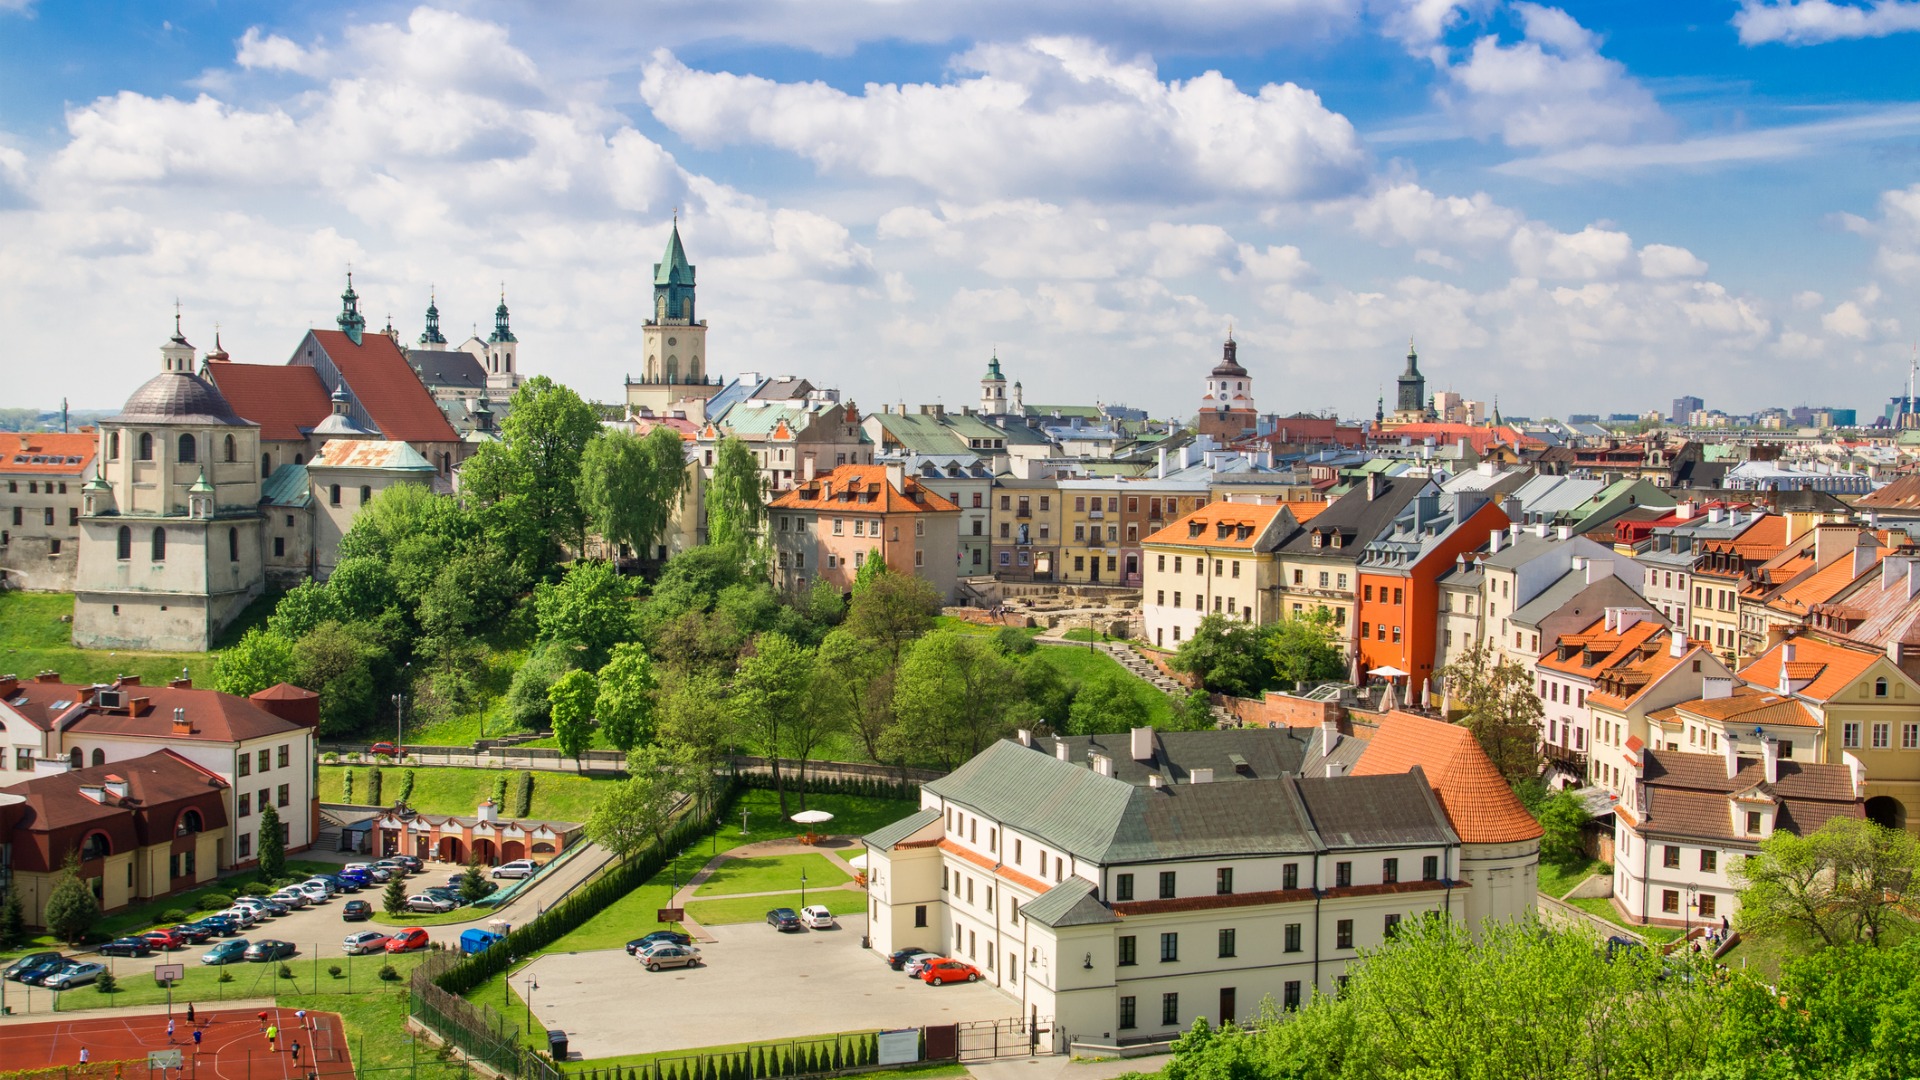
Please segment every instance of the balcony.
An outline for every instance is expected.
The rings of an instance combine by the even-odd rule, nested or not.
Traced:
[[[1087,516],[1093,520],[1100,520],[1104,518],[1105,512],[1099,508],[1094,508],[1087,511]]]
[[[1022,507],[1016,512],[1015,517],[1023,519],[1030,518],[1032,515],[1030,509],[1026,507]]]
[[[1542,743],[1542,755],[1548,762],[1571,770],[1582,775],[1585,773],[1588,757],[1587,753],[1553,743]]]

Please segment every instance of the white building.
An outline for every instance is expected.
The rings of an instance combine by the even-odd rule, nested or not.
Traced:
[[[1402,921],[1439,911],[1471,925],[1533,909],[1539,831],[1482,755],[1425,730],[1449,726],[1402,716],[1367,744],[1287,728],[1174,733],[1138,728],[1128,735],[1007,740],[994,744],[954,773],[924,786],[921,811],[868,836],[871,947],[882,954],[910,946],[939,951],[975,965],[1021,1015],[1051,1020],[1069,1040],[1145,1041],[1169,1037],[1201,1018],[1247,1022],[1268,998],[1284,1009],[1337,989],[1358,949],[1380,945]],[[1431,782],[1427,767],[1457,773],[1446,783]],[[1471,841],[1449,819],[1465,818]]]

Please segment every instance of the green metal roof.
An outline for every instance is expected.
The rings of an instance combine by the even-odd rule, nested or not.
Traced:
[[[938,810],[924,809],[872,832],[861,838],[869,848],[888,850],[922,828],[939,820],[941,816]]]
[[[310,504],[311,496],[309,476],[305,464],[284,464],[277,467],[262,485],[262,503],[293,508],[305,507]]]
[[[1031,902],[1020,908],[1020,914],[1031,921],[1054,928],[1081,925],[1093,925],[1117,922],[1118,918],[1110,909],[1095,898],[1095,885],[1087,880],[1075,877],[1058,884]]]

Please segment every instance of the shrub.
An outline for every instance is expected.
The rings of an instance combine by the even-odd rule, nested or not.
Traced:
[[[230,907],[233,902],[233,896],[222,893],[211,893],[204,896],[201,900],[202,909],[215,910]]]
[[[390,963],[386,963],[381,968],[378,973],[379,978],[384,981],[395,982],[400,980],[401,976],[397,969]]]
[[[493,804],[497,810],[505,807],[508,787],[508,775],[503,771],[497,774],[494,782],[492,798]]]
[[[378,765],[368,768],[367,797],[371,805],[385,805],[382,801],[382,771]]]
[[[111,971],[103,971],[97,978],[94,985],[97,991],[103,994],[110,994],[115,991],[117,980]]]
[[[278,971],[278,977],[284,979],[294,979],[294,974],[290,966],[283,961],[279,966]]]
[[[327,969],[330,976],[337,979],[342,977],[343,970],[340,964],[330,964]]]
[[[413,769],[407,769],[403,773],[397,802],[406,803],[410,800],[415,781],[415,774]]]
[[[511,817],[526,818],[531,815],[531,803],[534,785],[534,777],[532,771],[521,771],[518,775]]]
[[[324,763],[333,763],[339,761],[339,755],[335,752],[329,751],[321,754],[321,761]]]
[[[159,917],[161,922],[167,924],[178,924],[186,921],[189,916],[189,912],[176,908],[170,908],[162,912]]]
[[[231,971],[223,965],[216,981],[222,983],[234,982],[234,977]]]

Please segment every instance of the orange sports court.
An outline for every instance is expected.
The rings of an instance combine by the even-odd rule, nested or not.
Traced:
[[[226,1080],[353,1080],[355,1074],[338,1014],[309,1012],[301,1019],[293,1009],[237,1010],[198,1010],[195,1025],[186,1023],[184,1006],[173,1010],[174,1035],[168,1039],[168,1015],[113,1016],[90,1012],[69,1020],[0,1026],[0,1072],[64,1068],[75,1080]],[[269,1024],[277,1025],[279,1038],[271,1051],[265,1031]],[[292,1044],[297,1041],[301,1046],[298,1063],[293,1058]],[[171,1067],[172,1051],[178,1051],[179,1067]],[[196,1049],[192,1031],[200,1030],[202,1039]],[[81,1069],[81,1049],[87,1050],[87,1065]]]

